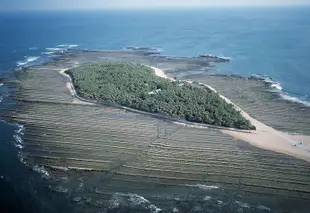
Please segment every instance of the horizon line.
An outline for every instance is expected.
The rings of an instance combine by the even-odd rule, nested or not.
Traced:
[[[265,4],[257,5],[247,5],[249,4],[241,5],[210,5],[196,6],[198,5],[190,6],[165,6],[143,7],[118,7],[96,8],[54,8],[50,9],[48,8],[44,8],[26,9],[20,8],[22,9],[14,9],[8,10],[4,9],[0,10],[0,12],[46,12],[69,11],[121,11],[125,11],[144,10],[148,11],[153,10],[193,10],[199,10],[211,8],[275,8],[302,7],[309,6],[310,8],[310,3],[305,3],[307,4],[275,4],[269,5]]]

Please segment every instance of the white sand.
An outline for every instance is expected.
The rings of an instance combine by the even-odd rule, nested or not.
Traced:
[[[147,66],[153,69],[156,75],[162,78],[167,79],[172,81],[176,81],[176,80],[167,76],[164,72],[164,71],[158,68],[150,66]]]
[[[64,76],[70,79],[70,81],[66,83],[66,87],[69,91],[73,99],[72,103],[75,104],[92,105],[96,105],[93,103],[91,103],[83,101],[75,97],[78,97],[76,96],[76,92],[72,83],[71,78],[68,74],[65,73],[66,70],[69,70],[67,69],[61,69],[63,70],[59,70],[59,73]]]
[[[224,96],[220,95],[226,102],[234,105],[237,110],[240,110],[241,114],[247,119],[256,127],[256,131],[242,132],[226,129],[228,130],[221,130],[223,133],[228,134],[236,138],[246,141],[255,146],[261,148],[281,153],[290,155],[310,162],[310,136],[300,135],[292,135],[277,130],[253,118],[239,107],[231,102],[231,101]],[[174,81],[175,79],[168,77],[160,68],[151,67],[154,71],[157,76]],[[203,84],[213,91],[217,92],[213,87]],[[188,126],[183,123],[178,122],[175,124],[183,125]],[[187,81],[185,82],[191,83],[191,81]],[[191,124],[190,127],[194,127]]]

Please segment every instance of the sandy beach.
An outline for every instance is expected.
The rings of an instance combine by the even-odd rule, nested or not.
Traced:
[[[67,74],[64,72],[68,70],[69,69],[63,69],[59,71],[60,74],[68,78],[70,81],[66,83],[66,87],[69,91],[71,95],[74,99],[72,102],[74,104],[80,104],[91,105],[95,105],[92,103],[83,101],[77,98],[76,99],[77,95],[76,92],[72,83],[71,77]]]
[[[241,114],[252,123],[256,127],[256,131],[242,132],[235,131],[231,130],[221,130],[223,133],[228,134],[236,138],[246,141],[255,146],[264,149],[274,151],[280,153],[287,154],[310,162],[310,136],[302,135],[291,135],[287,133],[279,131],[257,120],[252,117],[238,106],[224,96],[220,95],[225,101],[234,105],[237,110],[240,110]],[[175,79],[169,77],[165,74],[163,70],[155,67],[151,67],[156,75],[165,79],[168,79],[175,82]],[[217,92],[216,90],[208,85],[203,84],[215,92]],[[191,81],[187,81],[185,82],[191,83]]]

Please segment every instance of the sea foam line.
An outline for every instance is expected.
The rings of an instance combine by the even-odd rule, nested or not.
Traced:
[[[58,52],[59,53],[63,53],[67,51],[69,50],[67,49],[73,49],[79,46],[80,45],[74,44],[61,44],[54,47],[45,48],[46,50],[46,52],[44,52],[41,54],[50,55],[54,54]]]
[[[23,149],[24,147],[23,141],[21,137],[21,135],[24,135],[24,131],[25,129],[23,125],[17,124],[16,123],[17,129],[15,131],[16,134],[14,135],[13,136],[15,143],[14,142],[15,147],[20,148],[18,149]]]
[[[205,201],[207,201],[211,199],[211,196],[206,196],[202,199]]]
[[[18,67],[23,66],[31,62],[38,60],[40,58],[37,56],[28,56],[30,57],[26,57],[25,60],[21,61],[18,61],[17,64]]]
[[[278,93],[281,98],[288,101],[302,104],[305,106],[310,107],[310,102],[305,100],[303,100],[297,97],[292,96],[283,91],[283,88],[280,82],[275,82],[277,81],[271,80],[273,79],[267,76],[264,76],[256,74],[257,75],[252,75],[252,77],[259,79],[270,85],[268,86],[274,90],[272,91]]]
[[[281,93],[280,96],[282,99],[293,102],[299,103],[304,105],[308,107],[310,107],[310,102],[308,101],[301,100],[300,98],[295,97],[287,95],[288,94]]]
[[[18,129],[14,131],[19,134],[24,135],[24,129],[25,131],[24,125],[18,124],[15,125],[19,128]]]
[[[239,206],[243,208],[250,208],[250,205],[247,203],[242,202],[238,201],[235,201],[235,203]]]
[[[46,48],[47,51],[63,51],[66,49],[64,48]]]
[[[47,55],[51,55],[55,53],[56,52],[42,52],[41,54]]]
[[[35,171],[39,173],[44,177],[50,177],[50,175],[48,171],[43,167],[45,166],[34,165],[36,166],[32,167],[33,171]]]
[[[198,184],[193,185],[187,184],[185,185],[188,187],[194,187],[199,188],[205,190],[219,189],[219,187],[217,186],[208,185]]]
[[[59,44],[61,45],[57,45],[56,48],[70,48],[68,49],[77,47],[80,45],[74,44]]]
[[[110,205],[109,208],[112,209],[118,208],[123,204],[127,205],[129,201],[129,205],[132,206],[134,206],[139,205],[146,209],[150,210],[151,213],[157,213],[162,211],[161,209],[157,207],[148,200],[142,196],[136,194],[130,193],[115,193],[110,201]]]
[[[20,136],[18,135],[13,135],[13,136],[15,140],[18,144],[23,144],[23,142]]]
[[[26,161],[25,160],[26,155],[22,152],[19,151],[17,155],[17,156],[21,163],[22,163],[27,166],[28,165]]]

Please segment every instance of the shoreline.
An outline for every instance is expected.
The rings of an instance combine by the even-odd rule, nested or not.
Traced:
[[[252,130],[246,130],[221,126],[212,125],[212,124],[201,123],[197,123],[180,119],[171,117],[172,116],[166,115],[153,113],[139,110],[117,104],[106,103],[102,102],[94,101],[85,99],[81,97],[76,93],[72,80],[71,76],[64,72],[72,68],[67,68],[59,71],[59,73],[69,79],[69,82],[66,83],[66,87],[69,91],[71,95],[75,99],[71,102],[74,104],[96,105],[102,105],[110,107],[114,107],[123,110],[130,112],[137,113],[147,116],[153,117],[167,121],[177,125],[190,127],[193,128],[207,129],[211,128],[221,130],[227,130],[246,133]]]
[[[230,100],[222,95],[218,95],[228,103],[233,104],[235,108],[241,112],[242,116],[251,122],[256,128],[256,130],[240,130],[229,128],[213,126],[214,125],[204,125],[192,122],[186,122],[178,120],[174,120],[170,119],[175,125],[179,125],[188,127],[193,128],[214,128],[219,129],[222,133],[227,134],[235,138],[245,141],[254,146],[267,150],[273,151],[284,154],[296,157],[310,162],[310,136],[304,135],[291,135],[287,133],[279,131],[257,120],[250,116],[247,112],[243,111],[240,107],[236,105]],[[93,103],[80,99],[75,90],[70,76],[64,72],[71,68],[67,68],[59,71],[60,74],[68,78],[71,81],[66,83],[66,86],[70,93],[76,99],[71,103],[92,105],[96,105],[96,103]],[[166,75],[163,70],[158,68],[146,65],[147,66],[153,69],[154,73],[159,77],[172,81],[176,81],[176,80]],[[121,107],[121,109],[139,113],[147,115],[156,116],[150,113],[143,112],[125,107]],[[207,87],[211,90],[217,93],[215,89],[210,86],[205,84],[200,84]],[[193,83],[190,81],[184,80],[184,82]],[[163,118],[165,117],[155,116],[158,118]]]
[[[157,203],[158,199],[153,198],[153,188],[158,197],[171,198],[172,203],[178,198],[188,200],[187,194],[195,203],[200,202],[202,209],[208,205],[230,203],[233,209],[237,211],[241,205],[247,205],[254,210],[262,205],[274,210],[283,208],[276,208],[272,203],[286,203],[299,206],[307,206],[307,200],[310,200],[310,186],[307,181],[310,177],[309,162],[287,155],[255,147],[244,140],[238,140],[228,134],[224,134],[215,126],[201,129],[193,124],[192,128],[173,124],[172,120],[124,110],[119,106],[99,101],[94,105],[72,104],[79,97],[72,97],[70,81],[67,76],[60,73],[82,61],[103,61],[86,53],[79,58],[71,57],[55,64],[32,67],[23,72],[16,73],[16,94],[13,99],[19,100],[17,107],[9,105],[10,111],[4,114],[6,121],[23,124],[25,129],[21,138],[24,144],[24,149],[17,149],[17,163],[39,179],[43,175],[42,189],[47,186],[49,193],[67,193],[68,202],[79,202],[88,206],[109,203],[111,197],[123,187],[125,191],[143,196],[158,207],[170,210],[165,201]],[[206,80],[202,78],[193,79],[189,76],[181,79],[191,80],[197,85],[196,81],[210,85],[223,95],[231,100],[252,116],[252,108],[247,108],[232,95],[221,91],[228,89],[238,96],[233,85],[223,80],[223,84],[215,84],[213,80]],[[176,68],[165,64],[155,65],[171,78],[176,74],[169,70],[178,70],[176,61]],[[266,100],[253,96],[258,101],[253,104],[260,110],[265,111]],[[234,199],[235,192],[241,185],[240,198]],[[292,111],[292,115],[301,115],[302,111]],[[249,90],[245,90],[246,86],[242,86],[241,90],[250,95]],[[275,126],[255,116],[259,120],[273,127]],[[89,186],[97,186],[89,193]],[[51,175],[46,179],[44,170]],[[279,125],[289,126],[280,120]],[[262,85],[249,82],[254,87]],[[107,196],[97,196],[103,191]],[[155,75],[153,70],[149,69],[149,73]],[[119,59],[120,55],[115,55],[115,60]],[[308,127],[305,132],[299,134],[308,134]],[[68,70],[66,74],[72,76]],[[280,109],[286,107],[285,103]],[[93,198],[88,202],[88,197]],[[236,87],[240,85],[237,81]],[[162,190],[163,185],[166,189]]]
[[[279,131],[257,120],[250,116],[247,112],[243,111],[240,107],[236,105],[230,100],[222,95],[218,95],[228,103],[233,104],[236,109],[240,111],[243,117],[251,122],[256,128],[256,130],[245,132],[239,132],[228,130],[221,130],[222,133],[228,134],[234,137],[245,141],[257,147],[293,156],[310,162],[310,136],[304,135],[291,135],[287,133]],[[153,69],[155,74],[160,77],[173,81],[175,81],[175,79],[168,77],[164,72],[164,71],[159,68],[148,66]],[[215,89],[208,85],[202,83],[202,85],[206,86],[213,91],[217,93]],[[191,83],[191,81],[185,81],[186,82]]]

